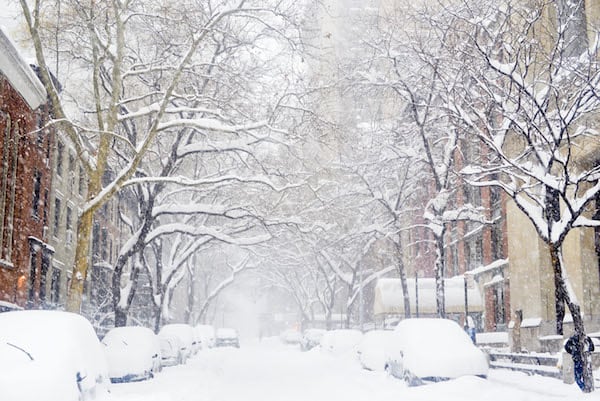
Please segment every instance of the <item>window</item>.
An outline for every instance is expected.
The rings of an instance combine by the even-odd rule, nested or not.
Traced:
[[[467,265],[467,269],[471,270],[482,266],[483,260],[483,240],[480,234],[477,234],[469,239],[465,244],[465,257]]]
[[[63,162],[64,144],[60,141],[58,141],[57,144],[56,166],[56,173],[58,176],[62,176]]]
[[[61,271],[55,267],[53,267],[51,275],[50,294],[50,302],[54,305],[60,304],[60,287]]]
[[[0,258],[5,259],[4,234],[5,213],[7,197],[6,198],[9,178],[9,149],[11,129],[11,122],[10,115],[0,112],[0,118],[6,121],[6,129],[4,133],[0,174],[1,174],[0,179]]]
[[[30,244],[30,273],[29,277],[28,300],[28,304],[32,306],[34,301],[35,295],[35,281],[37,273],[37,254],[36,247],[32,244]]]
[[[53,225],[54,231],[54,236],[58,238],[60,228],[61,208],[61,199],[59,198],[55,198],[55,202],[54,221],[54,227]]]
[[[474,269],[483,265],[483,239],[481,235],[477,235],[477,236],[475,240],[475,246],[474,265]]]
[[[103,228],[101,234],[102,235],[101,242],[101,250],[102,254],[101,257],[103,261],[107,261],[108,259],[108,230],[105,228]]]
[[[49,193],[47,189],[45,189],[44,192],[44,199],[43,218],[43,225],[46,227],[48,224],[48,203]]]
[[[452,265],[450,271],[452,276],[458,275],[459,267],[458,248],[457,244],[454,244],[450,249],[452,256]]]
[[[72,230],[72,210],[70,206],[67,206],[66,211],[66,229],[68,230]]]
[[[504,251],[504,246],[503,219],[496,219],[493,224],[491,230],[491,235],[493,258],[496,259],[501,259],[505,258]]]
[[[73,217],[72,208],[69,206],[67,206],[66,211],[66,241],[67,245],[71,245],[73,242]]]
[[[85,179],[84,170],[80,165],[79,167],[79,174],[78,191],[79,195],[83,196],[84,195],[85,185]]]
[[[40,201],[41,183],[42,176],[40,171],[36,170],[34,173],[34,177],[32,207],[32,217],[39,218],[40,205]]]
[[[72,193],[74,192],[75,180],[75,158],[73,154],[69,153],[68,160],[68,168],[69,192]]]
[[[494,319],[497,329],[501,329],[506,322],[506,318],[504,298],[504,291],[503,284],[501,283],[493,287],[494,314]]]
[[[44,306],[46,302],[47,288],[47,276],[50,265],[49,255],[44,252],[42,255],[41,260],[40,282],[39,295],[40,304]]]
[[[0,258],[6,262],[11,263],[12,258],[14,219],[16,192],[17,183],[16,178],[18,163],[18,150],[20,138],[20,131],[18,122],[13,126],[9,115],[6,115],[6,129],[4,133],[4,142],[2,152],[1,178],[0,189]]]

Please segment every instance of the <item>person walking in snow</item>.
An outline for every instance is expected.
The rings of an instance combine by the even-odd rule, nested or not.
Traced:
[[[583,352],[579,352],[578,347],[580,338],[580,334],[575,334],[568,339],[564,347],[566,352],[570,354],[573,360],[574,366],[574,374],[575,380],[580,389],[584,390],[584,381],[583,376],[584,362],[584,358],[586,358],[589,353],[594,351],[595,347],[591,338],[587,336],[583,339],[584,345]]]

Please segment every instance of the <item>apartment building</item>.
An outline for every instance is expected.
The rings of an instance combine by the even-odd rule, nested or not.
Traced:
[[[5,308],[18,307],[36,308],[44,304],[48,295],[46,290],[52,255],[54,250],[49,242],[46,227],[49,221],[50,207],[51,172],[50,165],[53,130],[45,128],[48,118],[46,93],[34,70],[23,58],[6,34],[0,28],[0,83],[0,254],[0,301]]]
[[[52,261],[52,267],[47,290],[49,307],[60,308],[65,304],[74,264],[78,218],[84,203],[87,189],[85,173],[80,163],[74,147],[68,137],[58,132],[52,152],[52,188],[50,198],[51,209],[48,227],[49,235],[49,242],[55,251]]]

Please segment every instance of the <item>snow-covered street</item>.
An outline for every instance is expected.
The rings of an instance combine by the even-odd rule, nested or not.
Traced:
[[[564,384],[559,380],[506,371],[492,370],[488,380],[473,377],[463,378],[453,381],[409,388],[401,381],[390,377],[385,373],[362,370],[357,362],[343,357],[327,355],[318,350],[303,353],[296,347],[282,345],[276,339],[267,339],[260,343],[243,343],[240,349],[220,348],[201,351],[184,365],[166,368],[152,380],[142,382],[112,385],[112,393],[116,401],[196,401],[200,400],[221,401],[323,401],[401,400],[406,401],[442,400],[447,401],[496,401],[595,400],[598,394],[583,395],[576,386]]]

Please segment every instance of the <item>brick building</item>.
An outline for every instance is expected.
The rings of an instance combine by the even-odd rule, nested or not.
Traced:
[[[510,313],[510,279],[507,255],[506,197],[499,188],[472,186],[460,181],[454,199],[454,206],[458,207],[469,204],[481,210],[482,216],[491,224],[484,224],[474,221],[458,221],[448,225],[446,243],[446,276],[451,277],[465,274],[473,278],[470,282],[478,286],[483,297],[484,311],[480,329],[487,331],[505,331],[511,318]],[[462,139],[455,157],[456,171],[472,163],[477,164],[487,157],[484,146],[471,139]]]
[[[31,67],[24,60],[8,37],[0,30],[0,83],[0,300],[5,308],[15,305],[22,307],[36,307],[44,303],[46,298],[46,282],[53,249],[47,243],[47,225],[49,213],[49,194],[51,183],[50,162],[50,151],[52,144],[52,131],[44,128],[48,115],[45,107],[47,98],[45,90]]]

